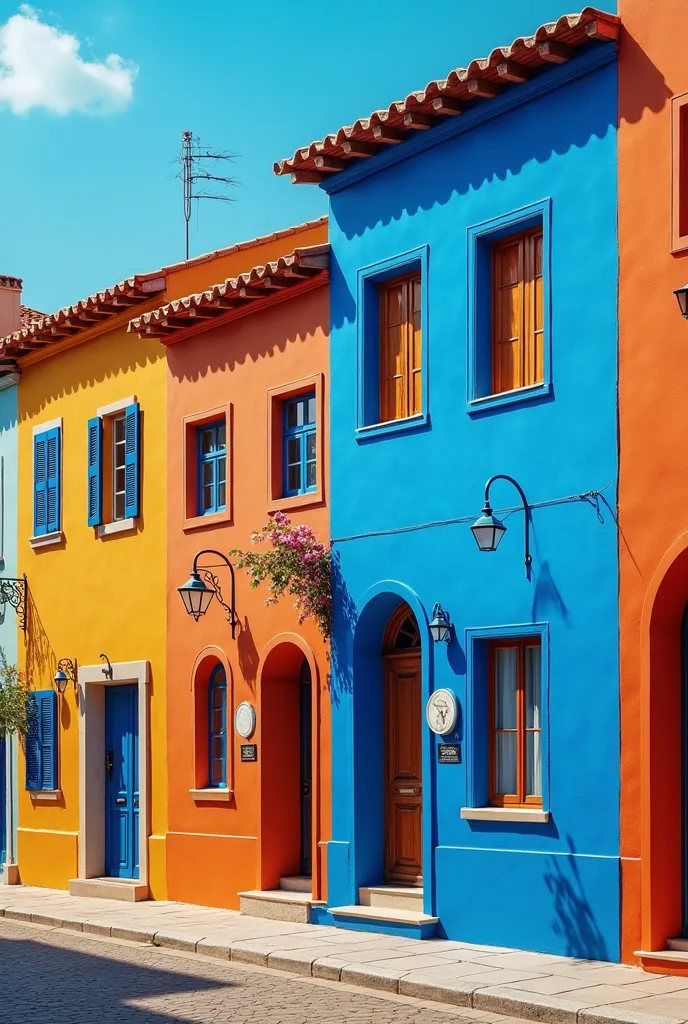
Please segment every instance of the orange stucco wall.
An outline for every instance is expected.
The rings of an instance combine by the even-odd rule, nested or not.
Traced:
[[[686,0],[662,0],[661,4],[638,0],[621,0],[619,10],[623,24],[619,69],[619,153],[620,341],[619,366],[620,471],[619,482],[620,533],[621,755],[622,956],[628,962],[637,950],[658,950],[681,929],[680,621],[688,596],[688,568],[684,533],[688,528],[688,474],[686,470],[686,395],[688,391],[688,325],[682,320],[672,291],[688,279],[688,259],[671,253],[671,96],[688,91]]]
[[[319,451],[323,490],[309,506],[287,510],[294,523],[309,523],[324,540],[328,536],[325,398],[328,361],[328,288],[323,284],[264,309],[186,337],[168,347],[168,748],[169,826],[167,849],[168,898],[216,906],[238,907],[239,890],[277,887],[279,875],[299,873],[293,854],[299,821],[278,818],[293,797],[294,750],[298,751],[298,732],[293,719],[298,693],[298,672],[305,656],[310,663],[313,682],[313,772],[315,805],[313,847],[314,896],[322,891],[324,841],[330,838],[329,787],[318,780],[329,780],[329,705],[327,648],[313,621],[299,626],[291,598],[266,608],[264,589],[252,590],[245,574],[237,571],[236,604],[240,627],[233,642],[226,617],[216,600],[197,624],[186,614],[175,588],[187,580],[195,552],[208,547],[224,552],[249,546],[251,534],[266,523],[271,502],[268,459],[271,448],[269,391],[315,375],[321,383]],[[217,523],[188,522],[186,457],[190,431],[185,420],[213,410],[226,410],[230,424],[228,450],[228,514]],[[204,751],[198,756],[204,727],[204,704],[195,691],[216,661],[224,663],[228,681],[229,799],[219,802],[195,799],[190,790],[203,786]],[[257,763],[241,763],[239,737],[234,733],[233,712],[240,701],[249,701],[257,710]],[[289,253],[295,246],[326,241],[326,226],[321,226],[318,237],[282,239],[280,254]],[[264,253],[244,252],[242,271],[265,261]],[[216,569],[225,593],[230,591],[227,571]]]

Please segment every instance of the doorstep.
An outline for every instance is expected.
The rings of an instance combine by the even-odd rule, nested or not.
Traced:
[[[320,907],[325,906],[325,901],[313,901],[310,892],[296,891],[280,889],[276,890],[251,890],[238,893],[240,901],[240,913],[246,916],[255,917],[278,921],[308,924],[311,919],[311,907],[316,906]]]
[[[439,918],[418,911],[401,909],[397,907],[351,905],[328,908],[337,926],[357,930],[379,931],[388,934],[420,939],[435,937]]]
[[[137,880],[118,878],[100,877],[102,878],[73,879],[69,880],[69,895],[78,897],[99,898],[133,903],[149,899],[149,887]]]

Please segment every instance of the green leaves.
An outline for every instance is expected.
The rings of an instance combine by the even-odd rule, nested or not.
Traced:
[[[25,733],[27,726],[27,689],[24,678],[15,665],[9,665],[4,652],[0,647],[0,734]]]

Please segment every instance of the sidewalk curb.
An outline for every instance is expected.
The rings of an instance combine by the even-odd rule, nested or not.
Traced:
[[[100,935],[162,948],[195,953],[209,958],[272,968],[297,976],[348,984],[368,989],[526,1019],[541,1024],[688,1024],[676,1018],[609,1005],[585,1005],[565,997],[536,995],[504,986],[481,985],[460,979],[442,981],[423,979],[417,969],[402,973],[358,963],[335,967],[319,961],[330,959],[321,950],[307,954],[303,951],[260,951],[252,947],[254,940],[235,940],[226,944],[211,938],[188,939],[170,930],[153,932],[144,928],[121,927],[0,907],[0,917],[19,924],[28,923],[45,927]]]

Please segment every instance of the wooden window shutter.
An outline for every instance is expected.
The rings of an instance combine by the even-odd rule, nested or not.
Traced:
[[[493,251],[493,276],[492,391],[496,394],[541,383],[544,379],[543,232],[538,228],[506,239],[495,244]]]
[[[34,436],[34,536],[47,534],[47,434],[43,433]]]
[[[38,720],[40,740],[40,774],[41,788],[45,790],[57,790],[57,694],[51,690],[41,692],[36,695],[38,702]]]
[[[88,526],[99,526],[102,522],[102,465],[103,425],[101,417],[95,417],[88,420],[88,435],[87,454],[88,476]]]
[[[422,343],[421,320],[421,274],[415,274],[381,285],[379,293],[380,315],[380,422],[406,418],[422,411]]]
[[[25,789],[30,790],[39,790],[41,786],[40,733],[37,693],[28,693],[27,698],[27,727],[24,740],[26,774],[25,779]]]
[[[139,515],[140,467],[140,411],[138,403],[134,403],[125,409],[125,518],[134,518]]]
[[[60,531],[60,491],[61,487],[60,474],[61,469],[60,448],[60,428],[56,427],[46,433],[46,453],[47,475],[46,485],[47,509],[47,533]]]

